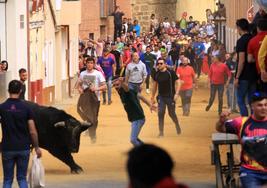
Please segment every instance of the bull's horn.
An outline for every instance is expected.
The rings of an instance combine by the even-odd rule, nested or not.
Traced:
[[[86,121],[81,123],[83,125],[81,126],[91,127],[92,125],[92,123]]]
[[[57,127],[64,127],[65,126],[65,122],[63,121],[62,121],[55,123],[54,126]]]

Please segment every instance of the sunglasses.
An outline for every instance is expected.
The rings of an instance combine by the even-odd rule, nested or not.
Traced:
[[[155,65],[163,65],[165,63],[158,63]]]

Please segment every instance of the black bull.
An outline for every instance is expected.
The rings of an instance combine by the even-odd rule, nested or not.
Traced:
[[[39,142],[40,147],[47,150],[47,151],[70,167],[72,173],[78,173],[82,172],[82,168],[76,164],[71,154],[72,153],[76,153],[79,151],[80,139],[80,134],[92,125],[88,123],[81,123],[72,116],[66,113],[65,111],[52,107],[41,106],[37,104],[28,101],[26,102],[32,110],[34,115],[34,119],[36,126],[38,134]]]

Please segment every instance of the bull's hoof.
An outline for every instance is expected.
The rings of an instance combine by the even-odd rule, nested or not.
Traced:
[[[73,169],[71,169],[71,173],[74,174],[79,174],[83,172],[83,169],[79,167]]]

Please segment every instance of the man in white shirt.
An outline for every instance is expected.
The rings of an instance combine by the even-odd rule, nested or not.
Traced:
[[[86,70],[82,72],[81,73],[79,79],[79,85],[78,89],[80,94],[81,94],[80,98],[84,97],[89,96],[88,100],[92,101],[92,103],[90,103],[90,108],[93,108],[93,114],[91,119],[86,119],[86,121],[88,121],[93,124],[92,125],[89,129],[89,135],[91,139],[91,142],[94,143],[96,142],[96,131],[98,123],[98,115],[100,104],[100,92],[106,90],[106,82],[104,77],[102,73],[94,69],[95,63],[95,59],[91,57],[89,57],[86,61]],[[82,104],[78,105],[78,111],[82,118],[87,115],[81,113],[85,113],[86,106]],[[90,93],[90,95],[87,94]],[[94,100],[91,99],[94,98]]]
[[[129,88],[139,92],[141,91],[141,87],[142,83],[146,80],[147,74],[146,66],[140,59],[139,61],[139,56],[137,52],[134,52],[132,55],[132,62],[127,65],[125,75],[126,75],[125,82],[128,83]]]
[[[165,17],[164,20],[163,25],[164,29],[166,29],[170,28],[171,25],[170,24],[168,21],[168,17]]]
[[[155,55],[157,59],[161,58],[161,51],[159,49],[158,45],[156,45],[158,44],[154,45],[154,50],[150,53],[154,55]]]

